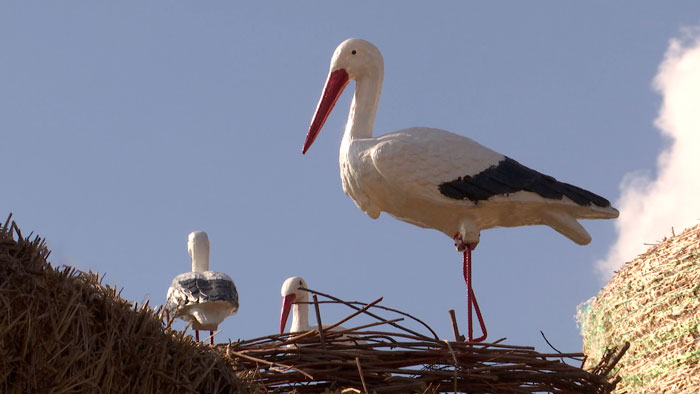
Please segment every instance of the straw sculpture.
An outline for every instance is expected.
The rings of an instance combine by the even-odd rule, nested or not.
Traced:
[[[582,353],[538,353],[532,347],[512,346],[499,343],[468,343],[463,341],[454,323],[455,335],[459,341],[440,340],[429,326],[409,314],[378,305],[382,298],[370,303],[348,302],[307,288],[313,294],[317,320],[321,321],[319,304],[339,303],[351,308],[355,311],[338,322],[318,330],[301,333],[274,335],[219,346],[220,351],[228,356],[238,371],[262,385],[270,393],[317,393],[330,392],[401,393],[431,393],[454,392],[485,393],[610,393],[617,381],[608,375],[626,349],[612,349],[596,366],[592,372],[564,363],[564,359],[582,362]],[[340,331],[334,328],[360,314],[370,315],[375,322]],[[423,326],[427,334],[422,334],[399,324],[405,319],[411,319]],[[388,319],[379,315],[377,311],[396,313],[396,318]],[[331,301],[318,301],[319,294]]]
[[[50,252],[40,238],[23,237],[18,227],[8,219],[0,230],[0,393],[221,393],[248,392],[224,357],[209,347],[193,342],[190,335],[171,329],[161,310],[154,310],[146,305],[133,305],[121,298],[116,288],[102,285],[98,275],[78,271],[72,268],[54,269],[46,260]]]
[[[630,350],[619,362],[617,374],[622,378],[616,393],[700,393],[700,226],[695,226],[679,235],[664,240],[624,266],[599,294],[580,307],[579,318],[584,339],[584,351],[594,360],[598,359],[610,348],[624,342],[630,342]]]

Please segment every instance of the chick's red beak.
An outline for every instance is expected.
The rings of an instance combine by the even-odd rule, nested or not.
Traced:
[[[349,77],[346,69],[339,69],[329,73],[323,92],[310,126],[303,148],[302,153],[305,154],[312,144],[318,135],[326,120],[341,94],[349,82]]]
[[[281,313],[280,322],[280,334],[284,333],[284,331],[290,310],[296,298],[295,294],[291,294],[284,297],[283,302]]]

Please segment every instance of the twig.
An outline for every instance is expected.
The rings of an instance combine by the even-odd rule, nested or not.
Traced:
[[[335,333],[342,334],[355,332],[362,329],[388,324],[399,322],[405,320],[402,318],[397,318],[392,320],[369,323],[365,325],[358,326],[351,329],[337,330],[333,332]]]
[[[361,381],[363,389],[365,393],[366,394],[370,394],[366,384],[364,376],[362,370],[359,357],[355,357],[355,359],[357,367]]]
[[[446,343],[454,362],[454,376],[453,380],[454,388],[454,393],[457,394],[457,376],[458,366],[459,364],[456,357],[451,345],[450,345],[449,341],[445,340],[444,342]]]
[[[317,332],[319,332],[316,330],[312,330],[304,332],[301,334],[292,336],[286,340],[280,343],[279,345],[282,346],[287,344],[296,342],[303,338],[305,338],[311,336]]]
[[[271,367],[280,367],[289,370],[293,369],[298,371],[302,374],[310,379],[313,379],[313,376],[295,367],[279,363],[271,362],[258,358],[247,355],[242,353],[227,349],[227,353],[231,353],[238,357],[244,358],[255,362],[265,364]]]
[[[10,213],[7,218],[1,230],[3,234],[7,232],[8,231],[8,227],[10,223],[11,219],[13,215],[13,213]]]
[[[326,345],[325,346],[324,328],[322,324],[321,316],[318,303],[318,299],[316,295],[317,294],[313,294],[313,297],[318,329],[319,333],[319,335],[322,347],[325,349]]]
[[[326,294],[310,289],[305,289],[308,291],[328,298],[337,301],[346,305],[356,310],[360,309],[352,304],[342,300],[330,295]],[[390,325],[420,337],[430,338],[424,335],[409,329],[401,326],[394,323]],[[379,320],[385,321],[386,320],[368,311],[364,311],[364,313]],[[422,322],[420,323],[424,324],[434,335],[436,340],[439,340],[439,338],[435,332]],[[421,321],[415,318],[414,319],[420,322]]]
[[[560,351],[551,344],[549,340],[548,340],[543,332],[543,331],[540,330],[541,335],[545,341],[551,348],[557,352],[557,353],[562,354],[562,352]]]
[[[323,330],[330,330],[334,328],[356,316],[367,311],[369,308],[382,301],[384,297],[380,297],[380,298],[376,300],[346,317],[335,323],[326,328],[325,326]],[[316,299],[316,294],[314,294],[314,299]]]
[[[601,375],[605,375],[609,374],[630,347],[630,342],[625,342],[622,347],[614,354],[606,367],[601,370]]]
[[[453,330],[456,342],[464,342],[465,338],[464,336],[460,335],[457,322],[456,315],[454,309],[450,309],[449,312],[452,323]]]
[[[427,330],[431,332],[435,340],[440,341],[439,337],[431,327],[427,324],[421,320],[414,316],[405,312],[392,308],[380,305],[375,305],[374,308],[382,309],[391,312],[403,315],[415,321],[424,326]],[[349,304],[366,305],[366,304],[361,302],[355,301],[350,301],[333,300],[329,301],[319,301],[319,304],[328,303],[339,303],[347,305]],[[321,293],[316,293],[320,295],[325,295]],[[306,290],[313,292],[313,290]]]

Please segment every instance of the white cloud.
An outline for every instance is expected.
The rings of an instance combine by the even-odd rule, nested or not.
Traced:
[[[699,222],[700,218],[700,29],[686,30],[684,39],[672,39],[653,83],[654,88],[663,96],[663,103],[655,123],[656,127],[669,139],[669,145],[662,151],[657,159],[656,179],[647,172],[635,172],[626,175],[621,184],[621,196],[617,203],[621,215],[616,223],[618,239],[609,251],[605,259],[597,262],[597,268],[606,277],[612,276],[612,272],[649,247],[643,243],[653,243],[670,234],[672,227],[678,232]]]

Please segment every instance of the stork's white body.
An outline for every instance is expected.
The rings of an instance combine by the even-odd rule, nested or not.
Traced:
[[[377,48],[365,40],[349,39],[342,43],[334,53],[327,83],[304,147],[304,153],[316,137],[340,93],[349,80],[356,80],[356,87],[340,151],[339,163],[343,189],[359,208],[372,218],[378,218],[382,210],[400,220],[425,228],[436,229],[451,237],[459,234],[465,243],[475,247],[479,240],[480,231],[487,228],[545,224],[579,244],[588,244],[592,238],[576,219],[614,218],[619,214],[606,200],[582,189],[558,181],[528,168],[463,136],[442,130],[422,127],[407,129],[373,138],[373,127],[383,79],[383,60]],[[533,179],[530,183],[509,176],[511,172]]]
[[[166,307],[172,312],[174,317],[190,322],[193,330],[216,330],[221,322],[238,311],[238,297],[233,280],[226,274],[213,271],[205,271],[203,272],[190,272],[181,274],[174,278],[168,290]]]
[[[426,128],[410,128],[375,138],[345,138],[341,146],[339,161],[343,190],[367,216],[377,219],[382,211],[400,220],[425,228],[436,229],[451,237],[459,232],[467,242],[478,243],[480,231],[488,228],[546,224],[580,244],[590,243],[590,237],[575,219],[613,218],[617,213],[611,207],[581,206],[565,196],[560,199],[549,199],[528,191],[519,191],[507,194],[497,194],[484,201],[475,202],[467,199],[460,200],[447,197],[439,192],[439,185],[467,175],[479,174],[502,161],[506,158],[468,138],[442,130]]]
[[[192,259],[192,272],[183,273],[174,278],[168,290],[166,307],[175,316],[191,323],[194,330],[216,330],[219,324],[224,321],[227,317],[237,313],[239,307],[237,290],[232,279],[226,274],[209,270],[209,252],[210,248],[207,234],[202,231],[189,233],[188,240],[188,251]]]

